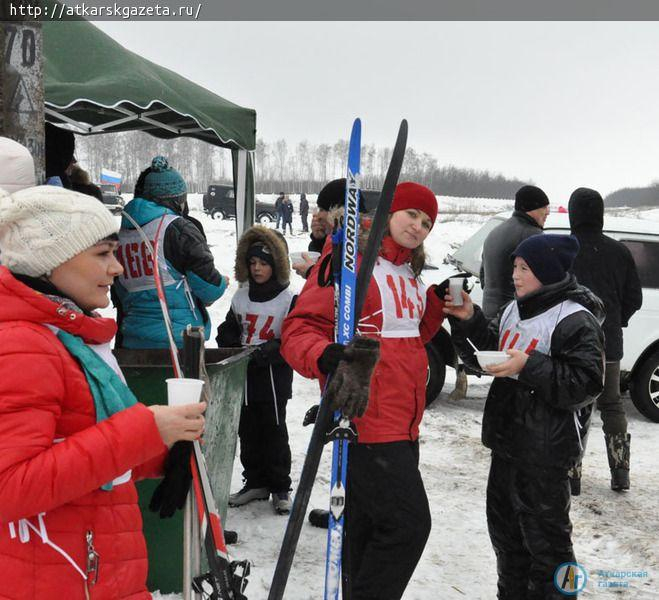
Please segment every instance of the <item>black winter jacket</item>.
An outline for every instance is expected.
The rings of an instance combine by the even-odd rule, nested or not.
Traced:
[[[317,238],[310,234],[310,241],[308,245],[308,251],[312,251],[322,253],[325,243],[327,235],[321,238]]]
[[[300,201],[299,207],[299,211],[301,216],[304,217],[308,215],[309,208],[309,204],[307,199],[305,198],[301,198]]]
[[[491,231],[484,242],[480,274],[481,284],[483,291],[483,311],[488,318],[496,316],[500,308],[506,304],[514,298],[514,287],[512,281],[513,264],[510,257],[512,253],[521,242],[530,236],[542,233],[542,229],[534,219],[523,211],[515,210],[510,218]]]
[[[572,231],[579,241],[580,249],[573,265],[572,271],[580,283],[590,289],[603,301],[606,313],[606,317],[602,326],[605,336],[606,359],[610,361],[619,361],[623,356],[623,344],[622,327],[626,327],[630,318],[642,306],[642,288],[635,264],[630,251],[624,244],[603,234],[601,230],[578,229]]]
[[[292,219],[294,211],[294,207],[290,201],[288,202],[283,202],[281,206],[281,210],[284,222],[288,223],[292,223]]]
[[[246,400],[247,404],[268,403],[273,403],[273,383],[278,402],[290,399],[292,395],[292,389],[293,371],[284,360],[280,353],[281,339],[274,339],[255,348],[247,368],[247,393]],[[232,309],[227,312],[225,320],[218,328],[218,333],[216,339],[219,347],[241,347],[241,327]],[[272,369],[272,382],[270,378],[270,369]]]
[[[578,311],[559,321],[551,335],[549,355],[534,350],[530,352],[528,361],[516,380],[511,378],[494,378],[485,405],[482,429],[483,444],[505,459],[532,467],[568,469],[580,460],[589,424],[593,403],[603,389],[604,358],[604,340],[599,321],[604,317],[600,300],[570,276],[562,282],[544,287],[537,292],[517,301],[521,320],[535,317],[566,300],[572,300],[592,312]],[[481,350],[493,350],[499,347],[499,320],[503,313],[488,322],[480,308],[475,307],[475,314],[468,322],[450,318],[453,340],[464,362],[478,368],[472,349],[466,341],[466,336]]]

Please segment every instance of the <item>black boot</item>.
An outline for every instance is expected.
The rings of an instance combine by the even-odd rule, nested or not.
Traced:
[[[626,433],[618,433],[613,435],[605,434],[606,445],[609,465],[611,472],[611,489],[617,491],[628,490],[630,487],[629,471],[630,467],[630,434]]]
[[[329,521],[329,511],[321,509],[314,509],[310,511],[308,518],[310,523],[314,526],[320,528],[327,529]]]
[[[578,464],[571,468],[568,472],[568,476],[571,492],[571,496],[579,496],[581,491],[581,486],[582,464],[580,461]]]

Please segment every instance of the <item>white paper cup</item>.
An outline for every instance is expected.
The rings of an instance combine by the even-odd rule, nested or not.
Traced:
[[[188,378],[171,378],[166,380],[167,385],[168,401],[168,406],[179,406],[196,403],[200,401],[204,381],[200,379]]]
[[[456,306],[463,306],[463,299],[462,294],[464,281],[464,277],[453,277],[449,279],[449,293],[452,298],[452,304]]]

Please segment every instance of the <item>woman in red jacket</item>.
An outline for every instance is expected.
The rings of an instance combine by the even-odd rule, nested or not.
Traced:
[[[0,191],[0,370],[0,599],[150,599],[146,586],[147,556],[134,480],[159,474],[168,447],[178,440],[195,440],[203,431],[203,403],[187,407],[145,406],[137,402],[126,386],[109,344],[117,331],[114,321],[91,312],[107,305],[109,286],[122,269],[114,256],[118,225],[105,207],[94,198],[54,186],[38,186],[10,194]]]
[[[380,340],[380,357],[372,376],[366,412],[353,420],[358,430],[358,443],[349,445],[347,500],[343,569],[351,600],[380,599],[397,599],[401,597],[421,555],[430,531],[430,513],[427,498],[419,470],[418,427],[423,414],[428,363],[424,346],[434,335],[443,321],[442,304],[434,286],[427,291],[420,278],[425,258],[423,243],[433,226],[437,213],[436,197],[428,188],[412,182],[397,185],[386,233],[374,269],[358,328],[359,335]],[[284,322],[281,353],[289,364],[305,377],[318,378],[323,387],[326,376],[334,372],[344,357],[345,348],[334,342],[333,288],[319,286],[316,267],[308,279],[295,307]],[[368,223],[361,227],[360,252],[368,233]]]

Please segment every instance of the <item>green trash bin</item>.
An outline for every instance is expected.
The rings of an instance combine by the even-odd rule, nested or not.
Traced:
[[[202,447],[206,461],[217,507],[225,524],[241,406],[244,395],[244,384],[249,353],[241,349],[206,349],[205,362],[210,384],[210,403],[206,413],[206,425]],[[148,587],[151,591],[159,590],[164,593],[180,593],[182,589],[183,535],[183,511],[178,511],[171,519],[160,519],[158,515],[148,510],[149,500],[159,480],[145,480],[137,483],[140,507],[142,511],[144,532],[147,544],[149,564]],[[166,379],[174,376],[168,350],[138,350],[116,349],[115,354],[129,386],[140,402],[147,405],[166,404]]]

